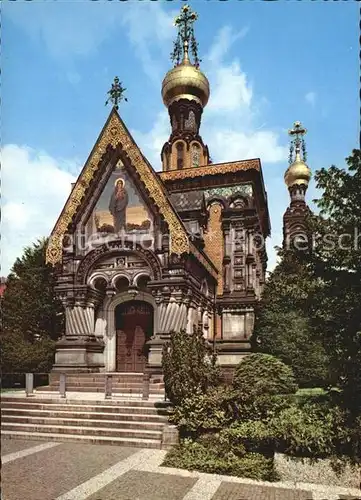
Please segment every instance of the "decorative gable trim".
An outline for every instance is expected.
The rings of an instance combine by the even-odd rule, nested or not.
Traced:
[[[62,256],[63,238],[68,228],[80,206],[86,191],[89,187],[93,178],[99,167],[103,156],[109,145],[115,150],[119,145],[128,157],[132,165],[136,170],[158,209],[168,225],[170,237],[170,252],[180,255],[185,252],[189,252],[189,242],[186,230],[180,219],[169,202],[161,181],[144,157],[115,109],[113,109],[100,135],[98,140],[81,173],[50,236],[46,252],[46,262],[54,265],[61,262]]]
[[[252,169],[260,171],[260,163],[259,159],[253,159],[251,160],[246,160],[227,163],[212,164],[202,167],[166,171],[159,173],[160,178],[164,181],[180,179],[200,177],[208,175],[216,175],[231,172],[236,172],[242,170],[248,170]]]

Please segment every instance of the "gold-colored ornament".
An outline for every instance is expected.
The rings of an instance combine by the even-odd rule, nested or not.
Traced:
[[[81,204],[83,197],[100,165],[100,160],[110,144],[114,149],[120,145],[128,157],[132,165],[136,170],[159,210],[168,225],[170,236],[170,253],[180,254],[189,252],[189,240],[185,229],[181,221],[169,203],[160,180],[146,161],[135,143],[129,135],[117,112],[113,109],[108,121],[99,138],[95,149],[90,156],[81,173],[70,195],[50,237],[46,252],[46,262],[54,265],[61,262],[63,237],[68,227]]]
[[[222,270],[223,260],[224,237],[222,227],[222,206],[219,202],[212,204],[209,210],[209,217],[207,230],[204,236],[205,251],[220,272]],[[217,295],[223,295],[223,273],[219,272],[217,280]]]
[[[255,159],[253,160],[246,160],[228,163],[213,164],[202,167],[179,170],[166,171],[159,173],[160,177],[163,181],[199,177],[201,176],[222,174],[232,172],[236,172],[242,170],[248,170],[252,169],[260,171],[260,164],[259,160]]]

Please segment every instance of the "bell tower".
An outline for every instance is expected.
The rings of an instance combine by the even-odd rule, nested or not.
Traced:
[[[204,144],[199,132],[201,121],[202,112],[208,101],[210,93],[208,78],[199,70],[198,46],[194,34],[193,23],[197,18],[197,14],[191,11],[190,6],[186,5],[181,9],[181,13],[175,20],[175,25],[178,29],[178,33],[171,56],[175,66],[165,75],[162,86],[162,97],[169,114],[171,127],[171,133],[169,138],[162,148],[161,155],[163,171],[182,169],[203,166],[209,164],[209,156],[208,147]]]
[[[308,233],[306,225],[306,217],[311,211],[306,203],[305,197],[309,182],[311,178],[311,171],[306,163],[307,157],[305,141],[303,137],[308,132],[299,121],[294,123],[294,128],[288,131],[291,138],[289,160],[289,166],[285,173],[284,177],[290,196],[290,204],[285,213],[283,219],[283,247],[288,248],[294,243],[297,238],[302,238],[303,242],[306,242]]]

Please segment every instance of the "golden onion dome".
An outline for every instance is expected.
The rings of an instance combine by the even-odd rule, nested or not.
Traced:
[[[308,186],[311,176],[311,170],[301,158],[299,153],[297,153],[295,160],[288,168],[285,173],[284,179],[287,186],[289,188],[294,185],[299,185],[303,184]]]
[[[204,74],[187,60],[183,60],[180,64],[175,67],[168,72],[165,77],[162,84],[162,96],[165,106],[169,107],[174,101],[182,99],[194,100],[205,107],[208,101],[210,93],[209,83],[208,80]]]

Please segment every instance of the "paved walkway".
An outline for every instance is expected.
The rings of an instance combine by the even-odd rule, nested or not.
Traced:
[[[339,488],[329,488],[312,484],[298,483],[269,483],[225,476],[193,472],[177,469],[160,467],[166,451],[100,445],[27,441],[3,438],[1,451],[2,455],[2,500],[168,500],[340,500],[361,500],[361,494],[355,490]]]

